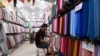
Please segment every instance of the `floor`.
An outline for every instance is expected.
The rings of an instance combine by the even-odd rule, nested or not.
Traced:
[[[24,43],[14,51],[9,55],[12,56],[37,56],[37,49],[34,43],[32,44],[29,43],[29,41],[25,41],[25,43]],[[43,54],[42,56],[44,56]]]

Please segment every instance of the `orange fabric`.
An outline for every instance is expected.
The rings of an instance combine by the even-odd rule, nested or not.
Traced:
[[[62,32],[62,23],[63,19],[64,18],[60,17],[60,23],[59,34],[63,33]]]
[[[77,56],[77,52],[78,42],[77,39],[74,44],[74,51],[73,56]]]

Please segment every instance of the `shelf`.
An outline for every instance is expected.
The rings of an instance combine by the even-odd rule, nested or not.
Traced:
[[[6,33],[6,35],[16,35],[25,33],[27,32],[24,32],[20,33]]]
[[[21,26],[27,28],[25,26],[14,22],[9,21],[4,19],[3,21],[10,23]]]

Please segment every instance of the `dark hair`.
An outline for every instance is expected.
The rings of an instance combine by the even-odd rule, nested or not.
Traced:
[[[47,27],[49,26],[45,23],[44,23],[40,26],[43,27]]]

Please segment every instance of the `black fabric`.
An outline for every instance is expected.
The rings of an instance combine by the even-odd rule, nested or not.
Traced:
[[[45,31],[43,31],[40,29],[36,34],[35,42],[37,47],[38,45],[42,44],[40,40],[40,39],[44,39],[45,35]]]

